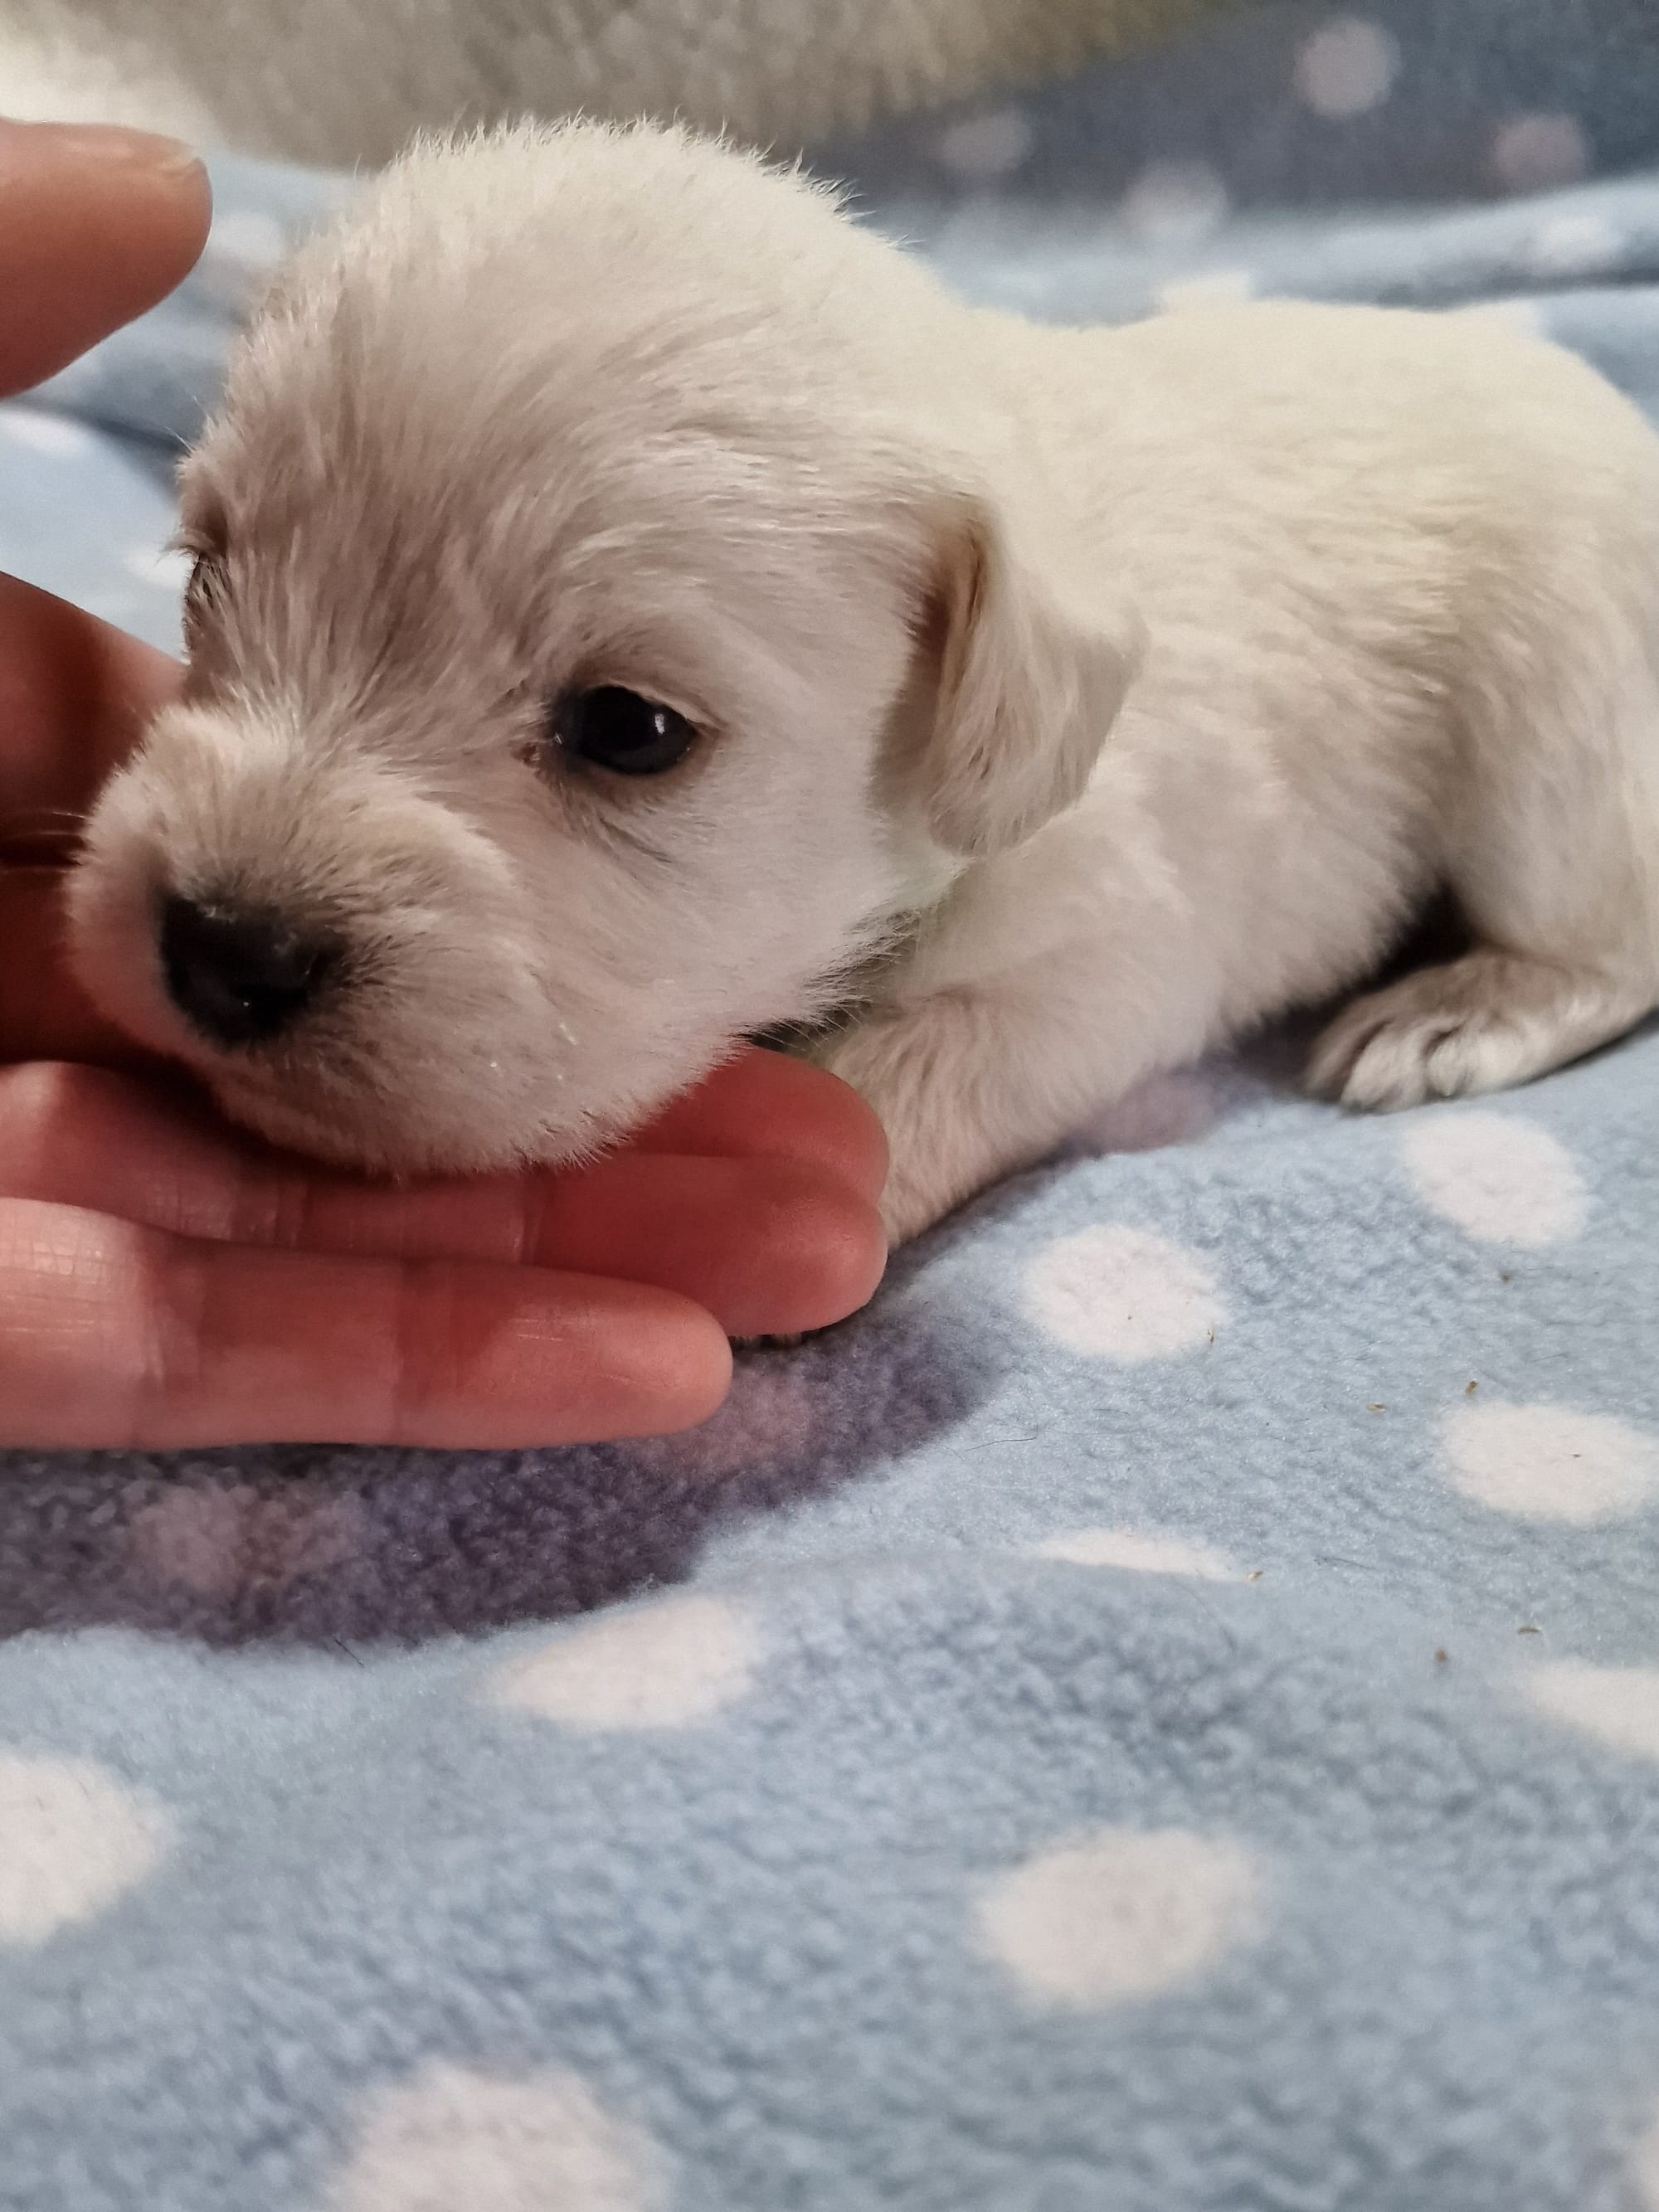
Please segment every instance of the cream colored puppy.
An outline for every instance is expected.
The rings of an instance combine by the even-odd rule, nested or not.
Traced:
[[[201,1070],[231,1114],[309,1152],[398,1172],[574,1156],[618,1133],[750,1033],[830,1019],[815,1048],[879,1109],[891,1139],[890,1228],[910,1235],[1152,1072],[1367,977],[1431,893],[1452,892],[1476,939],[1468,956],[1352,1003],[1315,1052],[1316,1085],[1355,1106],[1392,1107],[1522,1081],[1619,1035],[1659,1000],[1659,440],[1592,372],[1564,353],[1474,319],[1284,305],[1185,313],[1129,329],[1058,331],[966,307],[801,178],[675,132],[569,125],[416,149],[290,266],[235,359],[222,410],[185,470],[189,684],[100,804],[75,891],[74,940],[84,976],[107,1009]]]

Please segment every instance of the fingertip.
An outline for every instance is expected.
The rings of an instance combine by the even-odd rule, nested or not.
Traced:
[[[887,1140],[875,1112],[849,1085],[819,1066],[770,1048],[745,1046],[667,1107],[633,1140],[636,1149],[722,1157],[754,1157],[792,1160],[825,1171],[872,1201],[879,1197],[887,1173]]]
[[[67,174],[77,173],[88,192],[96,188],[130,230],[130,251],[145,264],[133,274],[155,301],[166,296],[191,271],[204,249],[211,229],[214,196],[210,175],[203,158],[183,142],[157,134],[108,125],[57,133],[53,151]]]
[[[775,1170],[769,1190],[757,1181],[750,1203],[750,1249],[746,1265],[720,1302],[722,1319],[735,1336],[791,1334],[825,1328],[846,1318],[870,1301],[884,1273],[888,1248],[877,1206],[830,1173],[808,1174],[797,1164]]]
[[[104,336],[155,305],[182,280],[199,257],[209,233],[212,191],[204,166],[186,146],[152,134],[107,126],[9,124],[0,128],[0,288],[27,310],[0,328],[0,389],[19,390],[44,380]]]
[[[560,1320],[545,1379],[558,1429],[540,1436],[541,1442],[617,1441],[678,1433],[699,1425],[716,1413],[728,1394],[732,1375],[732,1352],[726,1330],[711,1312],[682,1292],[598,1279],[562,1277],[560,1300],[580,1287],[587,1310],[577,1340]],[[568,1425],[573,1392],[582,1407],[575,1426]],[[533,1401],[538,1388],[532,1383],[526,1396]]]
[[[732,1349],[726,1330],[710,1313],[688,1301],[676,1301],[684,1306],[672,1352],[666,1346],[654,1382],[659,1394],[658,1408],[648,1425],[629,1431],[633,1435],[676,1434],[699,1426],[718,1411],[729,1393],[733,1370]]]
[[[179,144],[175,161],[155,170],[154,189],[169,202],[175,214],[172,239],[173,269],[168,286],[169,290],[190,273],[203,253],[211,231],[214,207],[212,180],[204,161],[189,148]]]
[[[853,1195],[837,1185],[829,1183],[799,1198],[795,1230],[796,1263],[787,1292],[793,1316],[775,1325],[774,1334],[829,1327],[862,1308],[872,1297],[884,1274],[889,1251],[881,1217],[873,1202]]]
[[[874,1204],[884,1187],[889,1169],[889,1146],[885,1130],[873,1108],[848,1084],[829,1071],[815,1071],[829,1088],[823,1093],[826,1115],[833,1114],[836,1158],[846,1180]]]

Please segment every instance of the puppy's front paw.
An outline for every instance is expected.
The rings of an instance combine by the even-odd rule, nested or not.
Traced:
[[[1486,1092],[1527,1080],[1579,1055],[1640,1016],[1641,997],[1607,978],[1481,947],[1457,960],[1419,970],[1388,988],[1355,1000],[1316,1042],[1308,1066],[1309,1088],[1353,1109],[1394,1111],[1428,1101]]]

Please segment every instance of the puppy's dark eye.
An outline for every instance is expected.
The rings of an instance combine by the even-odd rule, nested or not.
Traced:
[[[196,549],[192,550],[191,565],[184,593],[185,615],[187,624],[203,610],[213,605],[222,588],[224,578],[223,555],[216,550]]]
[[[548,732],[561,750],[618,775],[638,776],[659,775],[678,765],[695,744],[697,732],[688,720],[674,709],[620,686],[608,685],[564,693],[553,704],[548,715]]]

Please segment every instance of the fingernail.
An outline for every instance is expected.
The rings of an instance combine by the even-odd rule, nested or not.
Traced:
[[[53,123],[18,123],[0,118],[0,131],[27,134],[30,139],[46,145],[54,155],[77,163],[127,166],[160,175],[182,175],[202,167],[198,155],[186,144],[171,137],[122,125],[61,125]]]

